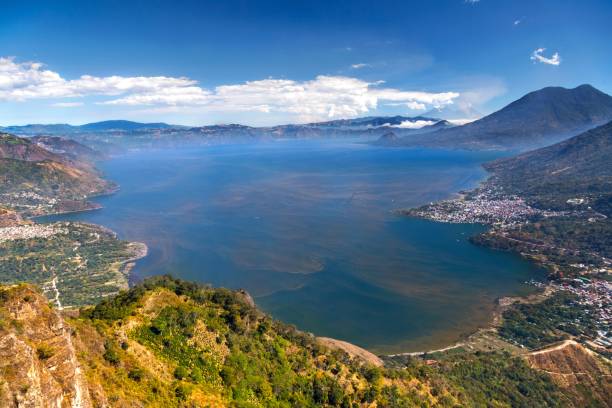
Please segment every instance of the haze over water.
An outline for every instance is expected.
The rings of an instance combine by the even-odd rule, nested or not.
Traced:
[[[399,216],[391,211],[449,197],[461,189],[472,187],[486,175],[479,163],[495,158],[493,153],[380,148],[350,141],[312,142],[286,141],[270,143],[133,152],[100,164],[107,177],[121,185],[119,193],[100,199],[103,210],[51,218],[89,221],[114,229],[122,239],[146,242],[151,252],[133,271],[140,277],[165,273],[218,286],[247,289],[261,308],[280,319],[318,335],[339,338],[379,352],[406,352],[447,346],[478,327],[487,324],[497,296],[524,294],[532,289],[522,282],[543,276],[542,271],[514,255],[478,247],[467,242],[468,237],[484,230],[483,226],[442,224]]]

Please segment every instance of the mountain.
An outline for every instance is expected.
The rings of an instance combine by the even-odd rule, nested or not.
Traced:
[[[612,254],[612,159],[612,121],[601,126],[559,143],[514,157],[485,164],[485,168],[493,174],[485,184],[484,189],[509,198],[519,197],[532,207],[549,212],[530,221],[495,229],[470,239],[474,242],[492,248],[513,251],[547,268],[552,279],[563,279],[586,275],[608,279]],[[533,314],[526,325],[534,325]]]
[[[0,127],[0,130],[9,133],[20,135],[39,135],[62,134],[120,131],[126,132],[138,130],[148,129],[152,130],[167,129],[180,126],[171,125],[164,123],[143,123],[124,120],[108,120],[110,121],[95,122],[77,126],[66,124],[32,124],[20,126],[14,126]]]
[[[0,159],[0,193],[11,195],[23,195],[22,192],[26,192],[30,195],[49,198],[49,205],[67,200],[83,200],[88,197],[106,193],[114,189],[113,184],[102,179],[96,174],[59,162],[48,160],[34,162],[21,160],[7,159]],[[40,214],[27,214],[31,216]]]
[[[399,138],[395,133],[390,131],[382,135],[377,141],[377,143],[382,144],[392,143],[398,140]]]
[[[101,150],[114,150],[117,144],[125,144],[129,147],[144,147],[154,145],[170,146],[187,144],[238,143],[277,139],[294,139],[356,137],[368,137],[377,138],[392,128],[401,136],[425,133],[454,126],[450,122],[431,117],[419,116],[415,117],[397,116],[378,116],[301,124],[292,124],[264,127],[254,127],[234,124],[193,127],[170,125],[163,123],[142,123],[118,120],[93,123],[79,126],[63,125],[39,125],[11,126],[4,129],[20,135],[46,135],[61,134]]]
[[[54,136],[34,136],[28,139],[40,147],[50,152],[64,156],[74,161],[82,161],[84,160],[90,162],[103,159],[105,156],[100,152],[73,140],[62,137]]]
[[[42,147],[30,139],[17,137],[9,134],[0,133],[0,206],[25,216],[36,216],[59,212],[97,208],[97,205],[85,200],[89,197],[113,191],[116,187],[113,183],[104,180],[91,164],[81,157],[74,159],[62,153],[52,152]],[[72,142],[65,145],[75,146]]]
[[[445,129],[423,137],[406,139],[404,144],[419,144],[428,146],[477,149],[523,149],[543,146],[560,141],[593,127],[612,120],[612,97],[588,85],[582,85],[572,89],[557,87],[548,87],[528,94],[498,111],[468,124],[450,129]]]
[[[28,124],[30,125],[0,127],[0,131],[2,131],[13,134],[29,135],[33,134],[62,133],[69,133],[74,131],[75,126],[67,124]]]
[[[64,161],[64,158],[57,154],[50,151],[27,139],[21,138],[5,133],[0,133],[0,158],[7,159],[12,159],[28,161],[33,161],[52,160],[60,162]]]
[[[367,128],[389,126],[397,126],[403,123],[418,122],[429,122],[436,123],[440,121],[440,119],[430,117],[418,116],[414,117],[398,116],[388,116],[366,117],[351,119],[343,119],[324,122],[317,122],[296,126],[331,128],[329,127],[340,128]]]
[[[85,124],[77,127],[79,131],[84,132],[110,131],[112,130],[129,131],[145,129],[167,129],[175,126],[164,123],[142,123],[124,120],[108,120],[110,121],[105,121]]]
[[[612,121],[606,124],[554,145],[522,154],[518,156],[485,164],[485,168],[494,174],[497,179],[507,192],[547,203],[558,208],[568,207],[567,201],[576,198],[583,198],[587,201],[605,203],[612,195]]]
[[[0,402],[2,407],[101,406],[125,407],[140,406],[163,407],[331,407],[492,406],[499,407],[522,406],[574,406],[546,373],[529,367],[525,359],[501,353],[458,353],[444,357],[412,358],[406,363],[392,367],[383,367],[364,362],[360,356],[335,347],[339,342],[324,341],[271,318],[257,309],[247,293],[207,287],[167,277],[151,278],[129,290],[103,300],[96,306],[65,312],[52,307],[39,291],[27,284],[0,287],[0,309],[3,323],[0,327],[0,376],[2,380]]]
[[[435,108],[425,113],[424,116],[427,116],[439,118],[451,121],[458,120],[458,121],[465,120],[472,121],[481,118],[483,115],[478,111],[469,103],[453,103],[439,108]]]

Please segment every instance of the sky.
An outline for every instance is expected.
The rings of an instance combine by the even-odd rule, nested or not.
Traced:
[[[237,123],[259,126],[288,123],[300,123],[372,115],[436,115],[461,120],[489,114],[529,92],[547,86],[575,87],[586,82],[612,95],[612,0],[540,0],[300,1],[178,1],[0,1],[0,126],[34,123],[66,123],[77,124],[114,119],[194,125]]]

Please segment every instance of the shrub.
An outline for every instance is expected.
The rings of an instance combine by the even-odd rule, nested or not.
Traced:
[[[174,377],[180,380],[187,378],[189,375],[189,371],[186,367],[182,366],[178,366],[175,370],[174,373]]]
[[[106,341],[105,344],[105,351],[103,355],[103,358],[108,362],[114,365],[118,365],[120,361],[119,355],[118,352],[117,347],[113,341]]]
[[[144,372],[141,368],[134,368],[128,372],[128,377],[133,380],[137,382],[138,382],[143,378],[145,373]]]
[[[37,355],[40,360],[46,360],[50,358],[55,354],[55,350],[49,346],[47,345],[41,345],[39,346],[38,346],[36,351]]]

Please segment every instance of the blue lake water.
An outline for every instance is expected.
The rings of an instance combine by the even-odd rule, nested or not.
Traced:
[[[270,143],[132,152],[100,164],[106,176],[122,185],[119,193],[98,199],[105,207],[97,211],[52,217],[56,219],[80,220],[109,226],[124,239],[146,242],[150,250],[148,257],[138,262],[134,271],[139,277],[164,273],[221,286],[247,289],[261,308],[276,317],[318,335],[340,338],[379,352],[412,351],[446,346],[489,321],[496,297],[523,294],[531,290],[523,281],[543,277],[543,272],[517,256],[474,246],[466,239],[484,230],[483,226],[442,224],[399,216],[391,211],[449,197],[459,190],[475,186],[485,175],[479,164],[496,157],[493,153],[381,148],[350,141],[312,142],[291,141]]]

